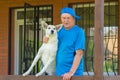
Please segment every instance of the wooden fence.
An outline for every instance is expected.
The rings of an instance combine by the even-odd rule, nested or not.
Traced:
[[[40,77],[30,76],[32,75],[24,77],[20,75],[17,76],[13,75],[6,75],[2,76],[1,74],[0,79],[1,80],[62,80],[62,77],[54,76],[38,76]],[[93,78],[95,77],[93,76],[84,76],[80,77],[76,76],[74,76],[70,79],[73,80],[98,80]],[[103,80],[120,80],[120,76],[103,76]]]

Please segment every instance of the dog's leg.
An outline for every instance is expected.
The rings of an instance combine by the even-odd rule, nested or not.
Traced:
[[[42,70],[38,73],[37,72],[36,76],[39,76],[43,74],[51,63],[55,60],[53,58],[49,60],[48,61],[46,65],[45,64]]]
[[[40,59],[41,55],[41,49],[39,49],[38,53],[32,63],[30,67],[23,75],[24,76],[28,75],[32,70],[33,68],[36,64],[39,59]]]

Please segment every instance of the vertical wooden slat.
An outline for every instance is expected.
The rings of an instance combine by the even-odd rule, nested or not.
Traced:
[[[120,8],[119,6],[118,17],[118,75],[120,75],[120,26],[119,28],[120,24],[119,22],[120,20]],[[118,0],[118,4],[120,4],[120,0]]]
[[[103,80],[103,52],[104,54],[103,47],[103,43],[104,37],[103,33],[104,21],[104,0],[95,0],[95,16],[94,29],[95,27],[94,36],[94,71],[95,75],[94,76],[94,80]]]

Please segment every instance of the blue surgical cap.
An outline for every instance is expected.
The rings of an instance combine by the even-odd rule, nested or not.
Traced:
[[[61,9],[61,14],[67,13],[74,17],[76,20],[80,20],[80,16],[77,16],[75,12],[72,8],[66,7],[65,7]]]

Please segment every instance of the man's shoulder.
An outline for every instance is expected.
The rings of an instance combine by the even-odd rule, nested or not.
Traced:
[[[75,31],[80,32],[84,32],[84,29],[81,27],[77,25],[76,26]]]

